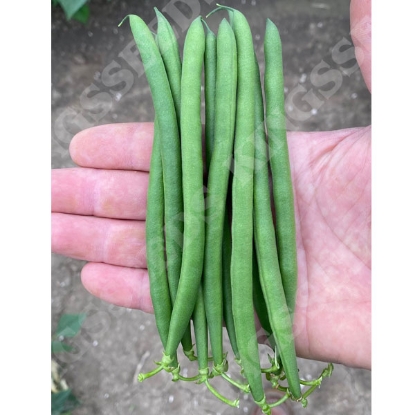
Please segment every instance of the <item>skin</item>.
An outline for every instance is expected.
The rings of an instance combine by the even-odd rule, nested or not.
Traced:
[[[293,177],[297,231],[298,267],[298,290],[294,326],[295,343],[298,356],[316,360],[336,362],[349,366],[363,368],[371,368],[371,130],[370,126],[333,131],[287,133]],[[86,289],[94,295],[113,304],[152,312],[145,258],[145,209],[153,131],[153,123],[133,123],[99,126],[81,132],[74,137],[70,146],[71,157],[80,168],[52,170],[52,252],[88,262],[82,270],[81,279]],[[351,24],[353,41],[358,45],[362,75],[371,90],[370,63],[370,1],[351,1]],[[366,16],[368,31],[353,34],[354,26]]]

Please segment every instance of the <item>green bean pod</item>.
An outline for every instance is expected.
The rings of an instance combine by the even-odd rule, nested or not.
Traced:
[[[179,46],[178,42],[173,29],[166,17],[155,7],[154,9],[157,17],[157,42],[165,67],[170,86],[178,123],[180,122],[180,112],[181,90],[181,62]]]
[[[265,64],[265,75],[264,79],[266,108],[266,124],[268,135],[270,164],[272,173],[273,193],[276,216],[276,231],[278,254],[283,285],[288,308],[293,322],[294,316],[297,286],[297,261],[296,238],[294,199],[286,131],[284,100],[284,86],[281,39],[277,28],[271,20],[267,19],[264,42]]]
[[[172,308],[166,271],[165,254],[164,219],[164,199],[163,176],[160,143],[160,131],[157,116],[154,125],[153,147],[152,150],[147,198],[146,229],[146,248],[147,266],[150,284],[150,294],[152,301],[156,323],[161,342],[164,348],[167,344]],[[164,369],[172,373],[180,371],[177,359],[177,353],[162,362],[158,362],[158,367],[154,370],[147,373],[140,373],[137,378],[140,382],[154,375]]]
[[[208,171],[212,157],[214,145],[215,130],[215,107],[216,83],[217,39],[213,31],[205,24],[207,30],[206,37],[204,65],[205,87],[204,89],[205,101],[205,147],[206,171]]]
[[[165,218],[165,232],[167,263],[167,272],[169,276],[180,275],[182,257],[183,217],[183,201],[182,188],[181,155],[179,136],[179,130],[174,103],[164,63],[153,35],[145,23],[139,16],[129,15],[130,26],[141,57],[153,99],[153,103],[159,126],[161,155],[162,159],[165,206],[164,212]]]
[[[150,292],[155,316],[156,324],[163,347],[167,344],[172,307],[170,297],[166,269],[164,246],[164,202],[163,179],[162,165],[160,144],[159,127],[156,119],[154,130],[154,137],[149,177],[149,182],[147,199],[146,228],[146,247],[147,265],[150,283]]]
[[[231,276],[230,272],[231,266],[231,255],[232,249],[230,220],[228,210],[226,210],[225,214],[222,245],[222,274],[223,308],[223,318],[233,353],[237,362],[240,362],[240,356],[236,338],[235,326],[232,308],[232,299]]]
[[[131,30],[141,57],[152,95],[156,117],[155,134],[155,149],[158,146],[161,157],[162,175],[157,180],[164,184],[164,207],[165,243],[168,256],[167,273],[180,272],[181,256],[181,246],[175,241],[177,231],[182,236],[183,225],[177,216],[181,214],[183,205],[182,198],[180,147],[178,127],[173,100],[165,68],[159,50],[152,34],[145,23],[140,17],[128,14]],[[154,300],[153,305],[155,309],[161,308],[163,312],[158,311],[157,323],[160,328],[162,342],[164,347],[166,325],[170,323],[169,312],[164,308],[168,303],[171,311],[171,302],[165,298],[165,286],[158,291],[154,286]],[[154,248],[154,258],[152,255],[151,240],[149,240],[150,252],[147,256],[147,265],[155,285],[159,284],[155,277],[161,270],[157,267],[162,267],[160,252],[160,244]],[[160,236],[160,222],[152,229],[153,224],[152,213],[148,208],[146,224],[146,238],[150,238],[153,233]],[[167,360],[169,367],[178,368],[176,353],[172,353]],[[155,184],[149,194],[150,198],[150,206],[160,202],[160,196],[157,202],[152,202],[152,194]],[[157,170],[160,166],[159,162],[154,162]],[[151,375],[141,375],[141,380]],[[159,157],[156,150],[155,157]],[[154,215],[161,213],[157,211]],[[154,267],[155,271],[150,271]]]
[[[270,323],[267,308],[261,286],[259,275],[258,262],[255,248],[255,239],[254,239],[253,262],[253,291],[254,307],[260,323],[262,327],[266,332],[270,347],[275,351],[275,342]],[[264,121],[262,95],[262,89],[261,92],[261,100],[259,103],[258,86],[256,84],[256,96],[255,109],[255,168],[254,175],[256,174],[259,167],[257,157],[262,155],[258,151],[258,135],[261,140],[265,134],[264,125]],[[258,84],[258,77],[260,83],[259,66],[256,58],[256,73],[257,82]],[[265,161],[261,158],[260,162],[262,163],[261,168],[265,168],[264,165]],[[254,196],[255,194],[255,186],[257,178],[254,177]]]
[[[214,365],[220,367],[223,362],[222,318],[223,314],[222,297],[222,246],[219,242],[223,237],[224,221],[228,186],[231,164],[234,135],[236,100],[237,74],[236,42],[233,31],[227,20],[223,19],[219,26],[217,40],[217,66],[215,111],[216,115],[215,124],[215,142],[208,175],[206,218],[206,234],[203,287],[207,320]]]
[[[208,330],[206,318],[205,307],[202,288],[200,285],[197,295],[197,298],[193,314],[194,329],[195,335],[196,345],[198,360],[198,364],[199,370],[203,371],[208,368]]]
[[[275,342],[271,326],[269,319],[268,312],[263,292],[261,286],[259,274],[258,263],[254,245],[253,256],[253,295],[254,307],[260,323],[262,327],[265,331],[270,347],[275,351]],[[255,193],[255,187],[254,190]]]
[[[165,352],[170,356],[174,354],[189,322],[194,309],[202,274],[203,266],[205,236],[203,174],[201,109],[201,77],[203,65],[205,42],[205,34],[201,18],[197,17],[191,24],[186,35],[183,55],[181,89],[181,136],[184,212],[184,233],[182,266],[176,300],[173,307],[167,344]]]
[[[156,13],[158,23],[157,30],[157,36],[156,40],[166,71],[170,86],[175,108],[177,121],[179,126],[180,120],[181,79],[181,62],[178,41],[170,24],[163,14],[159,12],[157,8],[154,8]],[[190,321],[181,341],[185,355],[191,360],[195,360],[192,341]],[[170,293],[172,304],[174,304],[176,298],[180,275],[179,273],[168,274],[168,277]]]
[[[271,199],[269,185],[267,146],[265,134],[263,100],[258,65],[256,65],[255,112],[256,125],[255,134],[255,163],[254,186],[254,231],[256,252],[258,260],[259,277],[268,313],[270,328],[273,334],[292,396],[296,399],[301,398],[301,391],[299,379],[291,317],[288,309],[280,272],[276,241],[271,208]]]
[[[234,173],[232,187],[232,244],[231,269],[232,306],[236,336],[242,366],[254,400],[264,409],[266,405],[262,382],[258,346],[256,334],[252,293],[252,262],[253,240],[253,182],[254,160],[254,110],[253,106],[255,90],[255,56],[251,31],[248,22],[242,13],[236,10],[222,6],[218,9],[226,9],[233,15],[232,20],[237,46],[237,94],[234,157]]]

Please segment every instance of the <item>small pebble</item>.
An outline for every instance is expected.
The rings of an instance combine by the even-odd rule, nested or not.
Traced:
[[[78,53],[74,55],[73,58],[74,63],[80,65],[84,65],[86,63],[86,59],[85,58],[82,54]]]

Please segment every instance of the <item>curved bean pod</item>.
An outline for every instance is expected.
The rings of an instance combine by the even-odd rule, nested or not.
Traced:
[[[232,308],[232,300],[231,277],[230,273],[231,265],[231,255],[232,249],[230,220],[228,210],[226,210],[225,214],[222,245],[222,280],[223,302],[223,317],[231,346],[236,361],[240,364],[240,356],[236,338],[235,326]]]
[[[237,47],[237,95],[236,118],[234,152],[234,173],[232,187],[232,245],[231,268],[232,306],[237,342],[242,366],[254,400],[266,414],[271,412],[266,403],[261,374],[258,346],[256,335],[252,293],[252,263],[253,241],[253,181],[254,159],[254,110],[253,105],[255,94],[255,55],[250,27],[244,15],[237,10],[224,6],[220,6],[215,10],[228,10],[235,35]]]
[[[253,257],[253,295],[254,307],[260,323],[265,332],[271,348],[274,350],[275,348],[275,342],[274,338],[273,333],[269,319],[268,312],[263,291],[262,291],[259,274],[258,263],[255,250],[257,246],[254,246]],[[255,216],[254,218],[254,232],[255,230]],[[256,182],[256,178],[253,185],[255,186]],[[254,195],[256,191],[254,186]]]
[[[180,110],[181,88],[181,62],[178,41],[170,24],[163,14],[159,12],[157,8],[154,8],[157,18],[158,23],[157,30],[157,36],[156,40],[166,71],[170,86],[176,112],[176,116],[178,124],[180,123]],[[184,353],[190,360],[196,360],[193,349],[190,321],[181,341]],[[176,298],[180,275],[177,273],[167,274],[169,284],[170,294],[172,304],[174,304]]]
[[[180,122],[180,112],[181,90],[181,60],[178,42],[173,29],[166,17],[155,7],[154,8],[157,18],[158,25],[157,28],[157,42],[165,67],[170,86],[178,123]]]
[[[202,274],[203,265],[205,234],[204,210],[203,175],[202,142],[202,129],[200,113],[201,107],[201,80],[205,43],[205,35],[200,16],[191,23],[186,36],[183,55],[181,87],[181,140],[183,175],[184,221],[184,234],[182,266],[176,299],[173,307],[168,339],[165,351],[168,356],[172,356],[176,352],[177,348],[189,322],[194,309]]]
[[[209,171],[209,168],[213,153],[215,132],[215,103],[216,85],[217,39],[213,31],[205,24],[207,31],[206,38],[204,64],[205,84],[204,92],[205,94],[205,143],[206,171]]]
[[[273,193],[276,216],[276,226],[277,246],[283,285],[288,308],[293,322],[295,308],[297,285],[297,260],[294,200],[286,132],[284,100],[284,86],[281,39],[277,28],[271,20],[267,19],[264,42],[265,64],[265,75],[264,79],[266,108],[266,124],[268,135],[270,162],[273,180]]]
[[[164,207],[165,243],[167,251],[171,259],[167,265],[168,273],[179,272],[181,260],[180,246],[174,240],[175,232],[183,227],[181,221],[177,220],[177,215],[182,212],[181,173],[181,166],[178,127],[173,100],[166,72],[159,50],[152,34],[145,23],[140,17],[133,15],[128,15],[120,24],[128,17],[133,36],[140,53],[148,82],[151,90],[156,117],[155,134],[155,148],[153,168],[153,184],[150,184],[150,206],[155,203],[159,204],[161,200],[159,184],[154,183],[158,174],[157,182],[164,184]],[[149,215],[146,232],[146,238],[151,238],[152,233],[157,236],[155,249],[151,248],[152,241],[148,240],[150,251],[147,262],[149,268],[149,274],[156,286],[160,283],[161,277],[154,281],[160,274],[165,263],[161,259],[161,242],[160,225],[163,232],[163,222],[160,222],[160,206],[153,212],[147,212]],[[158,311],[157,323],[162,343],[166,342],[166,328],[170,322],[171,302],[165,296],[166,286],[163,282],[158,292],[155,286],[152,296],[153,305]],[[170,355],[163,366],[170,371],[178,369],[176,353]],[[147,375],[141,375],[140,381],[162,369],[162,364],[157,370]],[[160,154],[162,170],[160,174],[160,164],[159,156]]]
[[[156,118],[154,130],[154,137],[149,178],[149,182],[147,199],[146,230],[146,247],[147,265],[150,283],[150,293],[153,305],[157,329],[164,348],[167,343],[172,308],[170,298],[166,269],[164,246],[164,203],[163,180],[159,130],[159,126]]]
[[[256,125],[255,134],[255,157],[254,192],[254,232],[260,282],[268,313],[270,327],[273,334],[292,396],[296,399],[301,398],[301,391],[297,365],[291,317],[288,309],[280,272],[276,241],[271,208],[271,199],[269,185],[267,146],[265,135],[263,100],[258,65],[256,65],[255,112]]]
[[[208,174],[206,218],[206,234],[203,285],[206,313],[214,366],[221,367],[223,360],[222,319],[223,315],[222,294],[222,245],[217,242],[222,240],[223,236],[225,211],[234,137],[236,98],[237,74],[236,41],[233,31],[227,20],[223,19],[219,27],[217,39],[217,65],[215,115],[215,142]]]
[[[182,221],[183,211],[181,158],[179,131],[174,103],[165,67],[157,45],[151,32],[144,21],[139,16],[129,15],[130,26],[141,57],[153,99],[154,107],[160,130],[160,144],[163,169],[163,176],[165,204],[165,232],[168,276],[180,275],[182,256],[183,220]]]

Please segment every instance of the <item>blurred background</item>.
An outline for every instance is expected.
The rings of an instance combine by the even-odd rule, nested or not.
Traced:
[[[162,373],[139,384],[136,380],[137,372],[151,370],[162,351],[153,316],[139,311],[112,306],[90,295],[83,287],[79,278],[84,262],[52,254],[52,336],[57,390],[67,390],[66,407],[73,415],[186,414],[249,414],[254,407],[250,397],[240,395],[240,409],[233,409],[221,403],[201,386],[183,382],[173,383],[168,375]],[[68,152],[70,140],[77,132],[92,126],[110,123],[152,121],[154,114],[150,92],[128,24],[118,27],[119,22],[128,14],[137,14],[156,29],[153,6],[164,12],[176,31],[182,48],[188,24],[199,14],[204,16],[215,7],[213,0],[125,1],[110,0],[70,1],[52,1],[51,25],[52,34],[52,168],[74,167]],[[283,46],[286,102],[289,129],[301,131],[330,130],[369,125],[371,121],[371,99],[355,59],[350,34],[349,0],[278,0],[238,0],[221,2],[244,12],[250,24],[260,67],[263,72],[263,41],[266,19],[270,18],[279,28]],[[335,365],[334,373],[309,399],[309,406],[303,410],[300,404],[293,406],[295,414],[369,414],[371,410],[371,372]],[[325,365],[320,362],[299,360],[301,377],[317,377]],[[238,391],[222,382],[216,386],[228,397],[238,396]],[[216,13],[207,20],[214,32],[225,13]],[[194,366],[184,364],[183,369],[189,375],[195,371]],[[261,355],[266,358],[266,347],[261,348]],[[237,377],[237,370],[231,363],[231,370]],[[64,322],[72,331],[62,330]]]

